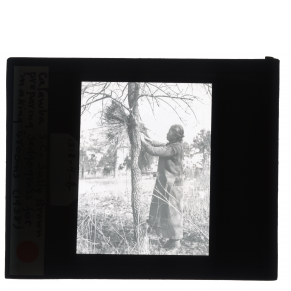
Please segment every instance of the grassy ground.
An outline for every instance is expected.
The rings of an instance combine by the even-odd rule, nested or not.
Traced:
[[[79,189],[78,222],[77,254],[137,254],[136,246],[133,238],[133,219],[131,205],[131,186],[130,177],[120,177],[116,179],[109,177],[105,178],[79,180]],[[187,181],[184,187],[184,237],[181,241],[182,246],[178,254],[181,255],[208,255],[209,242],[207,237],[209,237],[209,191],[203,191],[203,184],[205,187],[205,176],[197,180]],[[155,182],[154,178],[143,176],[143,188],[141,214],[143,221],[147,219],[153,190]],[[150,233],[149,237],[150,245],[150,254],[154,255],[167,254],[162,247],[164,241],[154,233]],[[193,186],[200,186],[200,190]]]

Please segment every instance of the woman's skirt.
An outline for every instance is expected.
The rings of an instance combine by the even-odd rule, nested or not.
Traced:
[[[161,177],[157,177],[155,187],[153,193],[150,209],[148,224],[155,230],[157,234],[163,236],[164,238],[179,239],[183,238],[183,186],[179,186],[172,183],[167,182],[166,178]]]

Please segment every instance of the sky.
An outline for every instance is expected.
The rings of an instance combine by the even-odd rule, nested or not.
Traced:
[[[211,130],[211,98],[200,85],[202,84],[194,84],[193,89],[193,94],[201,99],[201,102],[196,100],[191,102],[193,110],[196,116],[191,112],[187,114],[180,110],[179,114],[183,121],[182,123],[176,112],[167,105],[160,102],[160,107],[155,106],[154,110],[154,114],[148,102],[143,98],[140,99],[139,107],[141,119],[142,121],[149,130],[149,134],[151,138],[162,142],[166,142],[166,135],[170,127],[174,124],[181,124],[184,129],[184,141],[191,143],[193,139],[201,129]],[[101,115],[96,114],[101,108],[101,100],[91,106],[90,111],[83,114],[81,118],[81,131],[85,131],[92,128],[96,128],[96,118]],[[180,89],[188,85],[186,84],[179,84]]]

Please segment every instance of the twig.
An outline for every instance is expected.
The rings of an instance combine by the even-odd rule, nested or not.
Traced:
[[[119,253],[117,249],[116,250],[115,246],[110,243],[110,237],[109,239],[100,231],[92,220],[90,216],[89,219],[91,220],[91,224],[92,223],[99,234],[102,235],[106,242],[114,248],[117,252],[118,253]]]
[[[175,97],[167,95],[154,95],[156,96],[148,95],[140,95],[139,98],[144,97],[159,98],[167,98],[174,99],[185,100],[192,101],[194,100],[190,98],[180,97]]]
[[[175,108],[174,109],[172,105],[171,105],[166,101],[162,99],[159,100],[164,102],[173,109],[183,124],[185,125],[184,121],[182,120],[180,116],[177,112]],[[159,99],[158,97],[157,99]]]
[[[189,224],[191,224],[199,231],[206,237],[209,242],[209,237],[195,224],[190,220],[189,219],[185,219],[189,222],[191,223]]]

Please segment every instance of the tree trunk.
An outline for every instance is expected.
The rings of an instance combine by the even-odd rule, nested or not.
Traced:
[[[141,206],[140,199],[142,192],[141,175],[141,171],[138,165],[138,160],[140,153],[141,149],[140,132],[139,128],[140,120],[138,104],[139,85],[136,83],[128,83],[128,99],[129,107],[132,109],[129,118],[129,122],[128,131],[131,147],[131,177],[132,191],[131,198],[133,214],[133,218],[135,231],[135,239],[137,243],[138,249],[138,254],[149,254],[148,246],[147,227],[146,222],[141,222]]]

